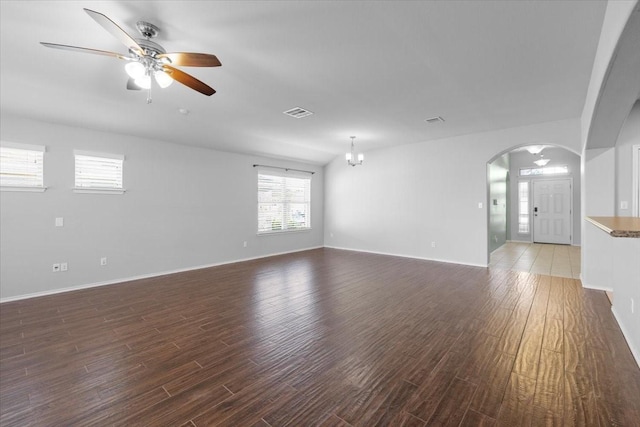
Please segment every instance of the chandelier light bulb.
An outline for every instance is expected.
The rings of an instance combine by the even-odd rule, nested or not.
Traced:
[[[166,88],[172,84],[173,80],[168,74],[163,71],[156,71],[154,74],[155,79],[158,84],[161,88]]]
[[[139,62],[133,61],[132,62],[128,62],[124,67],[126,72],[132,79],[136,79],[140,78],[144,76],[146,71],[144,65]]]
[[[363,153],[359,153],[357,156],[358,161],[354,161],[355,156],[354,153],[354,142],[355,136],[351,136],[351,148],[350,152],[347,152],[345,156],[348,165],[353,166],[360,165],[363,163],[364,157]]]
[[[151,79],[149,75],[144,75],[140,77],[139,77],[134,80],[134,83],[138,86],[143,89],[150,89],[151,85]]]

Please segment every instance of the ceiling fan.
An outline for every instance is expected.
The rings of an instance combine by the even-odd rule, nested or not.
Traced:
[[[143,38],[134,39],[104,14],[85,8],[85,12],[106,30],[126,46],[129,50],[128,54],[121,54],[113,52],[67,45],[41,42],[46,47],[113,57],[126,61],[125,69],[130,78],[127,83],[127,89],[134,90],[149,89],[147,103],[151,102],[150,92],[153,76],[159,86],[163,88],[168,86],[175,80],[205,95],[210,96],[215,93],[214,89],[189,74],[178,69],[173,66],[210,67],[217,67],[222,65],[215,55],[203,53],[179,52],[173,52],[167,53],[163,47],[151,40],[158,35],[159,28],[154,25],[144,21],[138,21],[136,26]]]

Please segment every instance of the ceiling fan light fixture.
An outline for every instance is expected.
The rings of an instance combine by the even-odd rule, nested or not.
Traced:
[[[144,76],[145,74],[145,66],[141,63],[136,61],[132,61],[125,64],[125,70],[128,75],[133,79],[137,79]]]
[[[150,89],[151,85],[151,80],[150,76],[145,74],[135,79],[134,82],[137,86],[143,89]]]
[[[168,74],[163,71],[156,71],[154,75],[156,81],[161,88],[166,88],[172,84],[173,80]]]

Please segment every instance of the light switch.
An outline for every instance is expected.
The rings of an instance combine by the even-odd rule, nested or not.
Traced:
[[[481,209],[483,208],[483,203],[481,202],[478,203],[478,208]]]
[[[55,220],[55,226],[58,227],[63,227],[63,217],[56,217]]]

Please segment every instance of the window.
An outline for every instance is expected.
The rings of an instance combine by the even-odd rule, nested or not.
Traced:
[[[87,152],[76,150],[74,151],[75,161],[75,192],[88,193],[107,193],[120,194],[124,193],[123,182],[123,166],[124,156],[120,155]]]
[[[0,147],[0,184],[2,190],[17,191],[45,191],[43,180],[44,158],[45,147],[34,145],[6,143],[4,141]]]
[[[529,181],[520,181],[518,184],[518,233],[528,234],[530,231],[530,225],[529,190]]]
[[[258,234],[291,231],[306,230],[310,229],[310,176],[293,175],[289,173],[281,174],[259,171],[258,176]]]
[[[521,168],[519,172],[520,176],[545,175],[568,174],[568,165],[561,165],[559,166],[553,166],[533,168]]]

